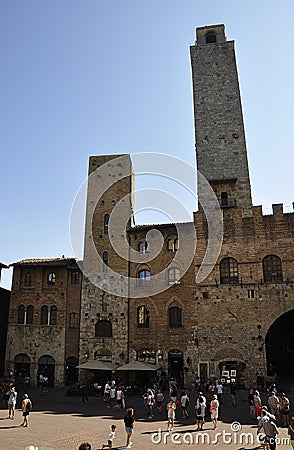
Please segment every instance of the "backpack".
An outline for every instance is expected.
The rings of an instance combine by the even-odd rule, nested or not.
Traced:
[[[32,403],[29,399],[26,405],[26,411],[29,412],[32,410]]]

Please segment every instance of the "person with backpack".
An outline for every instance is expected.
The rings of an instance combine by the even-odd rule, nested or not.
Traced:
[[[30,412],[32,408],[32,403],[28,396],[28,394],[24,394],[22,400],[22,406],[21,404],[23,418],[23,422],[21,425],[21,426],[26,427],[28,427],[28,417]]]
[[[189,417],[189,415],[187,409],[187,408],[189,404],[189,399],[188,395],[186,391],[182,391],[180,399],[181,409],[182,413],[182,417],[185,418]]]

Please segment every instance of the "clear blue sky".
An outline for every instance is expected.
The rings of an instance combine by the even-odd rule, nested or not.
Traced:
[[[290,212],[293,200],[294,135],[293,116],[294,94],[293,75],[294,71],[293,38],[294,0],[273,1],[165,0],[2,0],[0,4],[0,53],[1,57],[0,88],[1,157],[0,162],[1,206],[0,261],[7,264],[24,258],[72,256],[68,229],[70,211],[75,194],[86,176],[89,155],[114,153],[161,152],[179,157],[195,165],[191,73],[188,46],[194,43],[196,26],[225,23],[227,39],[235,40],[245,122],[254,204],[263,204],[265,213],[271,213],[271,203],[284,203],[286,212]],[[1,285],[10,289],[10,272],[4,270]]]

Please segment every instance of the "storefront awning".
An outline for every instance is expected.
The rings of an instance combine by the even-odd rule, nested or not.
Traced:
[[[80,369],[96,370],[100,370],[113,371],[118,366],[115,366],[115,364],[109,362],[105,362],[96,360],[91,360],[76,367]]]
[[[119,371],[155,371],[159,369],[160,367],[161,366],[151,364],[147,364],[143,362],[139,361],[133,361],[131,362],[118,367],[118,368],[114,370]]]

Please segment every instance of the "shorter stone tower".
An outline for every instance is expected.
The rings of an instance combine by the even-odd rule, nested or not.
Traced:
[[[131,160],[129,155],[105,155],[90,157],[89,163],[84,252],[83,266],[84,278],[82,286],[80,344],[80,363],[96,360],[110,362],[118,365],[126,362],[128,355],[128,307],[129,303],[128,294],[128,244],[126,231],[130,226],[131,218],[133,213],[132,206],[133,176]]]

